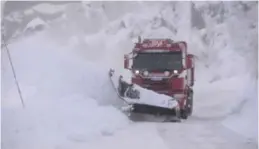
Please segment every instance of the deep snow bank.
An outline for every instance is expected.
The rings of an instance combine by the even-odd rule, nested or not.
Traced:
[[[201,38],[193,39],[201,50],[197,51],[199,56],[203,72],[197,72],[197,83],[195,88],[199,92],[196,97],[196,100],[200,100],[199,105],[196,110],[198,115],[204,115],[209,118],[211,114],[202,111],[210,111],[206,109],[208,108],[214,109],[219,116],[227,116],[231,114],[223,123],[224,125],[240,134],[252,139],[257,142],[257,123],[258,119],[257,114],[258,107],[257,94],[258,60],[258,24],[257,20],[258,16],[258,7],[257,3],[251,2],[237,2],[215,3],[215,6],[208,2],[204,3],[195,3],[196,6],[203,14],[206,25],[206,28],[195,33]],[[214,10],[210,8],[214,6]],[[202,42],[197,39],[202,39]]]
[[[236,108],[236,113],[228,118],[224,121],[223,120],[223,125],[236,132],[256,142],[258,139],[258,106],[257,108],[258,102],[258,93],[257,80],[253,79],[252,81],[247,84],[243,97],[245,98],[244,103],[243,101],[237,110]]]
[[[2,52],[3,57],[2,64],[2,79],[3,83],[2,94],[2,147],[10,149],[49,148],[56,148],[67,143],[86,142],[97,137],[114,134],[115,130],[123,128],[127,126],[129,121],[122,113],[113,107],[106,104],[108,106],[100,106],[106,102],[111,104],[113,100],[117,100],[116,95],[110,85],[106,68],[102,68],[90,63],[86,63],[81,61],[71,53],[67,53],[66,47],[59,46],[50,41],[43,33],[19,41],[9,46],[18,79],[20,83],[26,106],[23,110],[13,80],[10,66],[5,52]]]

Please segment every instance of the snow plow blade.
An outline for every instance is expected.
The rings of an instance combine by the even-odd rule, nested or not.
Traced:
[[[120,99],[124,101],[125,105],[122,109],[124,112],[133,113],[145,114],[165,116],[169,116],[178,117],[180,120],[179,111],[179,105],[177,101],[171,97],[153,92],[153,91],[142,88],[134,84],[127,83],[126,81],[122,80],[122,76],[115,76],[114,71],[115,70],[110,70],[109,75],[112,84],[114,89]]]

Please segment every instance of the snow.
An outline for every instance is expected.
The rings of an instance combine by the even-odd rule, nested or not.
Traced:
[[[28,9],[24,11],[24,14],[27,15],[31,15],[35,12],[34,11],[33,9]]]
[[[135,7],[124,10],[116,10],[117,5],[113,3],[104,3],[107,9],[102,10],[98,6],[87,9],[88,15],[71,12],[66,12],[66,18],[59,24],[54,24],[44,32],[21,39],[9,46],[16,71],[26,105],[25,109],[22,108],[13,79],[10,66],[5,52],[3,52],[2,69],[3,86],[2,91],[2,147],[7,149],[58,148],[66,149],[79,148],[152,148],[213,149],[218,148],[225,149],[232,148],[241,149],[245,148],[252,149],[257,148],[256,132],[257,126],[257,118],[254,113],[257,109],[257,88],[250,82],[255,82],[257,73],[254,68],[257,64],[257,43],[254,37],[258,26],[250,27],[254,22],[254,8],[240,18],[233,15],[241,11],[234,12],[234,6],[225,4],[224,7],[229,11],[225,16],[226,20],[221,23],[217,23],[217,19],[210,16],[208,3],[197,3],[202,12],[205,19],[206,28],[200,30],[192,29],[188,23],[190,16],[189,10],[191,6],[180,2],[151,3],[142,2],[134,3]],[[108,72],[110,68],[114,68],[117,74],[123,74],[125,79],[129,79],[131,73],[123,69],[123,54],[131,52],[132,46],[132,39],[139,35],[146,37],[170,37],[176,40],[186,40],[189,44],[189,52],[196,55],[196,80],[194,88],[194,115],[189,119],[179,124],[147,122],[132,123],[128,118],[117,109],[121,104],[110,83]],[[37,10],[47,14],[59,12],[62,8],[51,8],[55,5],[44,4]],[[120,8],[125,8],[127,4],[122,3]],[[43,7],[49,8],[48,12],[43,11]],[[93,18],[88,14],[93,14],[97,16]],[[184,9],[186,13],[182,13]]]
[[[20,12],[14,12],[9,15],[3,18],[11,22],[15,22],[20,23],[22,22],[23,16]]]
[[[245,102],[242,103],[242,105],[241,109],[237,109],[239,110],[236,114],[229,117],[225,120],[224,120],[222,124],[234,131],[254,141],[257,141],[258,139],[258,127],[257,129],[258,123],[258,114],[257,110],[258,100],[258,95],[257,90],[258,92],[257,84],[256,80],[251,80],[251,84],[250,82],[246,87],[244,98],[245,96]]]
[[[129,149],[135,148],[140,149],[140,148],[157,149],[157,148],[164,149],[168,149],[168,146],[165,144],[163,139],[162,139],[153,125],[135,125],[131,127],[130,126],[127,130],[123,130],[117,133],[112,137],[104,137],[89,143],[89,144],[84,145],[78,144],[64,144],[62,147],[66,149],[71,148],[71,149],[77,147],[75,148],[82,149],[88,148],[95,149],[122,149],[120,148]],[[149,142],[148,143],[144,140],[149,140]]]
[[[53,43],[49,42],[39,34],[38,36],[23,40],[10,46],[14,64],[21,87],[26,107],[22,109],[20,101],[15,88],[14,84],[10,85],[11,77],[10,66],[6,67],[3,75],[4,87],[2,104],[3,122],[2,128],[3,132],[3,148],[13,148],[17,149],[30,148],[50,148],[59,146],[63,142],[86,142],[92,139],[100,137],[104,135],[113,135],[118,129],[122,129],[130,124],[126,116],[116,109],[108,105],[100,107],[99,103],[106,98],[116,98],[116,94],[110,91],[105,94],[106,89],[103,86],[106,79],[108,81],[107,71],[99,70],[90,64],[84,63],[78,63],[76,59],[70,59],[74,56],[70,54],[68,60],[64,50],[61,55],[60,51],[56,50],[57,46]],[[20,50],[21,46],[27,50]],[[6,66],[8,61],[5,59]],[[96,89],[100,91],[96,93]]]
[[[41,19],[37,17],[37,18],[34,19],[30,21],[27,25],[24,30],[33,29],[34,29],[38,26],[47,26],[46,22]]]
[[[66,5],[57,5],[46,3],[41,3],[43,4],[39,4],[33,7],[32,9],[38,12],[46,14],[53,14],[61,12],[66,8]]]

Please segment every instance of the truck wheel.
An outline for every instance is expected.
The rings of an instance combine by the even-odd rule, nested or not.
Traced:
[[[188,117],[188,113],[186,107],[185,109],[181,109],[180,114],[181,112],[181,118],[183,119],[187,119]]]
[[[186,102],[186,106],[185,104],[184,109],[181,109],[181,118],[183,119],[187,119],[189,115],[190,116],[192,114],[193,108],[193,92],[191,89],[188,94],[187,101]]]
[[[181,114],[180,109],[174,109],[175,114],[171,115],[165,115],[165,118],[164,122],[177,122],[177,123],[181,122]]]
[[[181,122],[181,110],[176,110],[175,113],[176,114],[175,117],[176,118],[175,122]]]
[[[194,91],[190,90],[187,100],[187,107],[188,115],[191,116],[193,111],[193,92]]]

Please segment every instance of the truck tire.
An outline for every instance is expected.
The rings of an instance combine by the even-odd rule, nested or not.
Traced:
[[[193,92],[190,88],[190,91],[189,91],[185,107],[183,108],[185,109],[181,109],[181,118],[183,119],[187,119],[189,115],[190,117],[192,115],[193,107]]]
[[[187,105],[188,115],[191,116],[193,111],[193,91],[191,90],[190,89],[187,100]]]
[[[179,109],[180,110],[176,110],[175,113],[176,114],[175,117],[176,118],[174,122],[181,122],[181,110]]]
[[[185,109],[181,109],[181,118],[183,119],[187,119],[189,115],[188,116],[188,112],[186,108]]]

